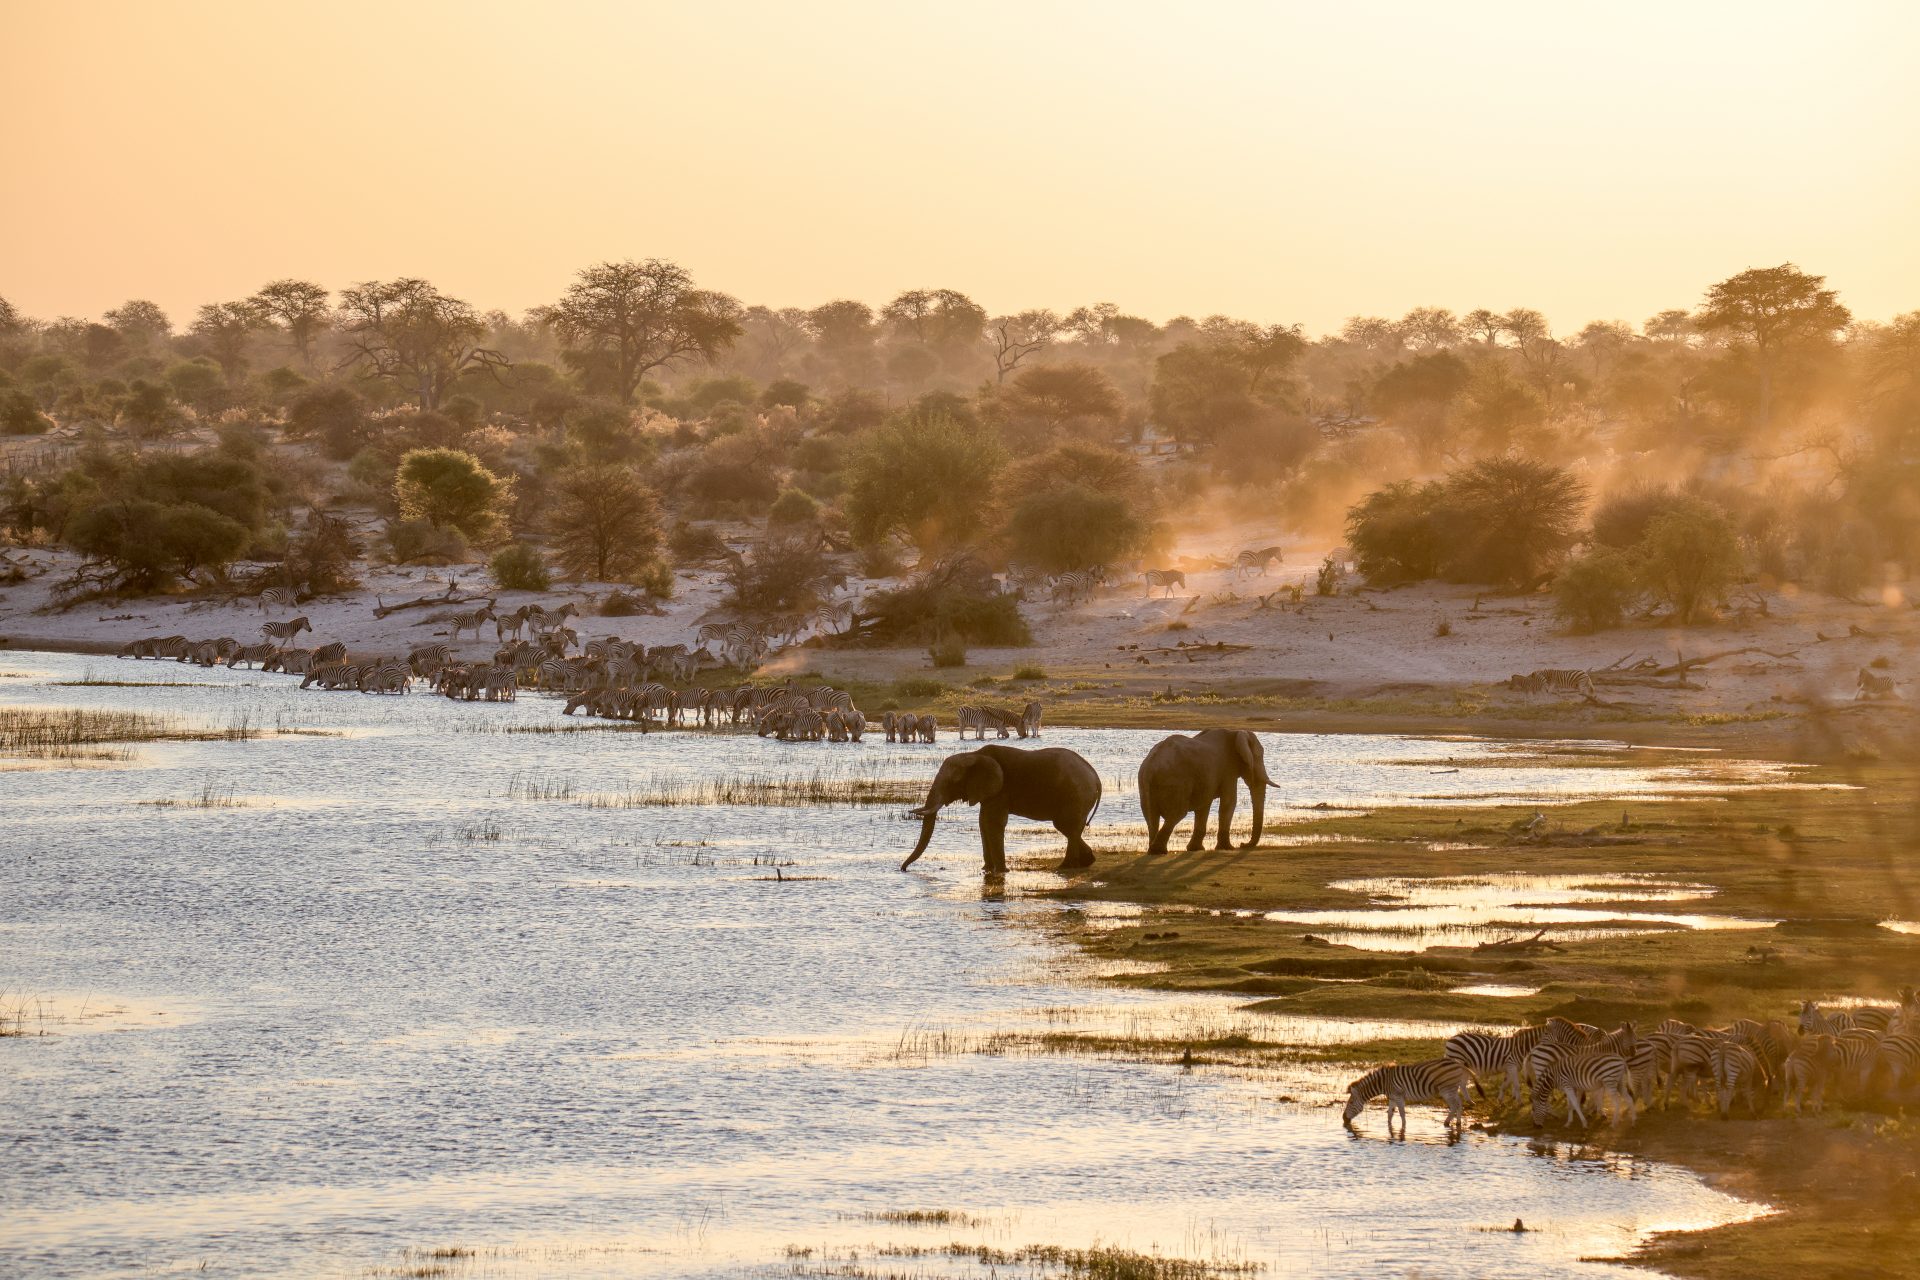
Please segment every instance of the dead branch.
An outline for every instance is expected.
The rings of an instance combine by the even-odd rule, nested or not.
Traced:
[[[376,596],[376,606],[373,611],[376,618],[384,618],[393,613],[408,609],[453,604],[469,603],[488,600],[489,597],[474,596],[456,597],[449,593],[435,596],[423,596],[412,600],[386,605]]]
[[[1777,652],[1756,646],[1747,646],[1709,654],[1694,658],[1684,658],[1670,665],[1653,669],[1648,674],[1655,676],[1677,675],[1683,677],[1695,667],[1716,661],[1723,658],[1744,654],[1757,653],[1783,660],[1797,657],[1798,651]]]
[[[1557,953],[1564,953],[1565,948],[1545,938],[1546,929],[1544,928],[1525,938],[1515,936],[1483,942],[1474,948],[1475,952],[1496,952],[1509,953],[1529,951],[1549,951]]]

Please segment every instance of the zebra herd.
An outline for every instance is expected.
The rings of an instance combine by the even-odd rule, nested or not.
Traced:
[[[1176,588],[1187,590],[1187,572],[1176,567],[1144,569],[1135,564],[1121,567],[1095,566],[1050,575],[1013,562],[999,578],[1008,592],[1045,589],[1049,601],[1062,604],[1081,603],[1102,589],[1111,587],[1126,579],[1137,578],[1144,583],[1149,595],[1158,590],[1170,598]],[[1282,562],[1282,547],[1274,545],[1240,551],[1231,562],[1214,560],[1214,567],[1241,577],[1266,575],[1272,567]]]
[[[1564,1100],[1569,1121],[1585,1129],[1603,1112],[1611,1122],[1631,1122],[1645,1106],[1692,1103],[1696,1088],[1710,1087],[1722,1119],[1738,1101],[1756,1118],[1770,1096],[1799,1115],[1804,1107],[1823,1110],[1829,1090],[1854,1098],[1889,1097],[1920,1076],[1920,994],[1902,987],[1898,1004],[1827,1011],[1813,1001],[1803,1002],[1797,1021],[1740,1019],[1723,1028],[1702,1028],[1674,1018],[1641,1035],[1630,1021],[1611,1031],[1557,1017],[1504,1034],[1465,1031],[1446,1039],[1440,1058],[1376,1068],[1350,1084],[1342,1120],[1349,1128],[1373,1098],[1387,1098],[1389,1131],[1397,1111],[1404,1129],[1407,1102],[1443,1103],[1450,1128],[1463,1124],[1469,1087],[1484,1096],[1487,1080],[1517,1104],[1526,1103],[1536,1128],[1550,1122],[1557,1098]]]

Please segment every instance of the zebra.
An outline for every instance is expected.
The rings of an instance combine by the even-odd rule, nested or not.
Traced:
[[[845,712],[854,709],[853,697],[846,692],[824,684],[811,691],[807,697],[808,704],[818,710],[836,709]]]
[[[1518,691],[1532,693],[1577,693],[1590,700],[1595,699],[1594,688],[1589,670],[1581,669],[1540,669],[1525,675],[1514,675],[1507,680],[1508,687]]]
[[[1481,1076],[1498,1075],[1505,1080],[1513,1067],[1512,1044],[1507,1036],[1476,1032],[1460,1032],[1444,1041],[1442,1057],[1465,1067],[1474,1079],[1474,1088],[1485,1098],[1485,1092],[1479,1083]],[[1514,1083],[1514,1094],[1518,1096],[1517,1077]]]
[[[1885,1033],[1889,1029],[1899,1009],[1880,1006],[1862,1006],[1830,1013],[1820,1009],[1815,1001],[1810,1000],[1802,1002],[1797,1029],[1803,1034],[1811,1032],[1837,1035],[1850,1030],[1865,1030]]]
[[[317,664],[344,660],[346,650],[344,642],[336,641],[317,647],[312,653],[312,661]]]
[[[1532,1119],[1536,1127],[1544,1126],[1550,1117],[1552,1097],[1557,1091],[1567,1099],[1570,1120],[1581,1128],[1589,1127],[1581,1100],[1591,1103],[1596,1095],[1604,1101],[1610,1121],[1615,1118],[1617,1101],[1624,1098],[1630,1119],[1634,1108],[1629,1082],[1629,1065],[1627,1059],[1609,1045],[1597,1044],[1582,1050],[1562,1053],[1536,1074],[1533,1082]]]
[[[1855,700],[1899,699],[1900,695],[1896,687],[1894,677],[1877,674],[1865,667],[1860,667],[1857,674]]]
[[[414,672],[409,664],[390,657],[378,659],[363,668],[359,683],[361,692],[388,692],[404,694],[409,690]]]
[[[1187,585],[1184,571],[1176,569],[1158,569],[1146,571],[1143,576],[1150,595],[1155,587],[1164,588],[1164,595],[1170,598],[1176,586],[1184,591]]]
[[[156,638],[152,643],[153,647],[152,656],[156,658],[180,658],[187,650],[189,642],[183,634]]]
[[[279,672],[292,675],[305,675],[313,664],[313,654],[311,650],[294,648],[278,650],[261,664],[261,670]]]
[[[495,617],[496,641],[503,642],[510,636],[517,640],[521,638],[534,606],[524,605],[506,615]]]
[[[866,730],[867,724],[864,714],[856,708],[851,708],[841,712],[842,718],[845,724],[850,741],[860,743]]]
[[[1834,1036],[1818,1032],[1803,1039],[1787,1057],[1782,1070],[1782,1104],[1792,1108],[1796,1115],[1800,1114],[1804,1103],[1810,1103],[1816,1114],[1824,1109],[1825,1090],[1830,1077],[1840,1063]]]
[[[1884,1067],[1887,1073],[1889,1092],[1898,1090],[1910,1072],[1920,1065],[1920,1033],[1902,1030],[1883,1035],[1876,1046],[1873,1061],[1868,1069],[1867,1078],[1870,1083],[1873,1074]]]
[[[462,631],[471,630],[474,634],[474,639],[478,640],[482,623],[495,619],[493,605],[490,601],[477,610],[456,613],[449,616],[452,640],[457,643]]]
[[[213,667],[222,661],[226,653],[225,643],[221,640],[207,640],[195,644],[182,661],[191,661],[195,664],[204,667]]]
[[[881,724],[886,742],[894,744],[897,740],[897,733],[900,719],[894,711],[889,710],[882,713]]]
[[[253,667],[260,668],[280,650],[274,645],[267,642],[255,645],[246,645],[236,648],[227,656],[226,665],[230,668],[238,667],[243,662]]]
[[[1271,565],[1279,564],[1282,560],[1282,548],[1277,545],[1256,549],[1244,550],[1237,555],[1232,566],[1236,576],[1247,576],[1251,575],[1266,576]]]
[[[261,591],[255,599],[261,613],[265,613],[269,608],[286,607],[293,607],[297,604],[302,593],[306,590],[307,584],[303,583],[297,586],[281,587],[268,587]]]
[[[932,713],[922,713],[917,717],[916,730],[919,741],[923,743],[935,743],[937,736],[937,721]]]
[[[131,658],[136,659],[153,657],[157,638],[150,637],[131,641],[121,648],[117,654],[117,658]]]
[[[336,661],[312,666],[305,675],[300,686],[303,690],[315,684],[326,690],[333,688],[337,682],[345,678],[348,670],[348,664]]]
[[[1403,1133],[1407,1120],[1407,1102],[1440,1100],[1447,1108],[1447,1126],[1451,1128],[1464,1123],[1466,1090],[1472,1082],[1470,1072],[1459,1063],[1445,1057],[1406,1064],[1392,1064],[1369,1071],[1351,1084],[1342,1116],[1343,1126],[1353,1130],[1355,1119],[1373,1099],[1385,1095],[1387,1102],[1387,1124],[1391,1134],[1394,1114],[1399,1111]]]
[[[1070,571],[1056,576],[1052,581],[1050,597],[1054,602],[1072,603],[1091,595],[1098,582],[1098,575],[1090,571]]]
[[[265,622],[258,629],[266,639],[280,642],[284,644],[290,642],[302,631],[313,631],[309,618],[303,614],[282,622]]]
[[[452,659],[451,647],[442,643],[433,643],[427,645],[419,646],[409,651],[407,664],[412,674],[424,678],[429,678]]]
[[[974,730],[977,740],[984,740],[987,728],[992,727],[999,729],[999,737],[1007,737],[1007,732],[1005,727],[992,719],[980,708],[970,704],[959,706],[956,713],[959,736],[964,742],[968,729]]]
[[[513,668],[490,665],[484,670],[483,685],[485,696],[489,701],[517,701],[517,679]]]
[[[1736,1095],[1744,1095],[1750,1113],[1757,1115],[1756,1089],[1765,1082],[1766,1072],[1758,1054],[1746,1044],[1730,1038],[1722,1038],[1713,1043],[1710,1056],[1719,1114],[1722,1119],[1729,1118],[1731,1103]]]
[[[1028,702],[1022,710],[1020,718],[1023,731],[1022,736],[1031,737],[1040,737],[1043,712],[1042,704],[1037,699]]]

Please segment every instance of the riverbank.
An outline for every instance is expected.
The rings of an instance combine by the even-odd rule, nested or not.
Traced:
[[[1803,723],[1706,729],[1743,755],[1826,760],[1782,787],[1728,787],[1699,798],[1331,813],[1271,828],[1263,849],[1147,856],[1104,850],[1093,876],[1057,892],[1086,910],[1069,914],[1068,936],[1091,957],[1127,963],[1123,986],[1245,993],[1250,1011],[1387,1020],[1425,1018],[1509,1026],[1557,1015],[1603,1024],[1631,1018],[1646,1026],[1670,1015],[1717,1026],[1737,1017],[1792,1019],[1802,998],[1890,1000],[1920,969],[1920,937],[1879,926],[1879,921],[1920,919],[1920,882],[1908,862],[1920,845],[1920,770],[1891,725],[1842,749],[1830,726]],[[1654,1239],[1631,1261],[1690,1278],[1899,1274],[1919,1255],[1920,1126],[1879,1105],[1800,1119],[1773,1114],[1721,1123],[1709,1111],[1650,1113],[1633,1126],[1586,1136],[1607,1148],[1683,1165],[1721,1188],[1781,1210],[1760,1220]],[[1578,906],[1604,919],[1547,929],[1546,947],[1476,950],[1443,932],[1395,939],[1353,930],[1406,883],[1501,883],[1517,874],[1543,903],[1564,883],[1597,885]],[[1198,1048],[1202,1060],[1244,1065],[1264,1057],[1330,1059],[1323,1050],[1246,1043]],[[1363,1063],[1432,1055],[1440,1044],[1396,1039],[1341,1047],[1331,1060]],[[1703,913],[1716,928],[1633,927],[1636,914]],[[1190,1046],[1134,1045],[1146,1060],[1185,1061]],[[1525,1115],[1483,1115],[1492,1127],[1532,1132]]]

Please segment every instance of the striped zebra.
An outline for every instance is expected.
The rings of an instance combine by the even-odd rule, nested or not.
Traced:
[[[1473,1081],[1468,1070],[1459,1063],[1445,1057],[1407,1064],[1395,1064],[1376,1068],[1351,1083],[1342,1116],[1343,1126],[1354,1129],[1354,1121],[1373,1099],[1384,1096],[1387,1101],[1387,1123],[1391,1134],[1395,1111],[1399,1112],[1403,1134],[1407,1121],[1407,1103],[1441,1101],[1447,1108],[1446,1124],[1451,1128],[1463,1124],[1467,1089]]]
[[[260,668],[279,651],[278,647],[270,643],[239,646],[227,656],[226,665],[230,668],[238,667],[243,663],[255,668]]]
[[[1276,545],[1255,549],[1244,550],[1235,557],[1232,567],[1237,576],[1266,576],[1270,567],[1282,562],[1282,548]]]
[[[807,697],[808,703],[817,710],[835,709],[845,712],[854,709],[854,701],[850,693],[827,685],[822,685],[811,691]]]
[[[412,674],[422,678],[428,678],[453,659],[450,645],[441,642],[416,647],[409,651],[407,664]]]
[[[1731,1105],[1736,1096],[1744,1096],[1750,1114],[1758,1115],[1757,1092],[1766,1082],[1766,1072],[1758,1054],[1747,1044],[1733,1038],[1720,1038],[1713,1043],[1710,1058],[1719,1115],[1723,1120],[1729,1117]]]
[[[1036,700],[1031,700],[1023,707],[1020,718],[1024,732],[1023,736],[1034,737],[1040,736],[1044,711],[1042,704]]]
[[[452,640],[457,644],[461,632],[470,630],[474,633],[473,638],[478,641],[481,626],[486,622],[495,619],[494,604],[490,601],[477,610],[454,613],[448,617]]]
[[[1513,1065],[1510,1040],[1506,1036],[1477,1032],[1460,1032],[1448,1038],[1443,1045],[1442,1058],[1458,1063],[1472,1075],[1474,1087],[1484,1099],[1486,1093],[1480,1082],[1482,1078],[1496,1075],[1504,1079]],[[1517,1082],[1514,1091],[1518,1097]]]
[[[1920,1067],[1920,1031],[1902,1031],[1889,1032],[1882,1036],[1875,1047],[1874,1059],[1867,1072],[1867,1083],[1871,1084],[1874,1075],[1885,1070],[1889,1094],[1898,1091],[1908,1076]]]
[[[332,689],[340,682],[347,678],[348,664],[336,661],[312,666],[305,675],[299,687],[303,690],[311,686],[317,686],[323,689]]]
[[[1803,1001],[1799,1016],[1798,1029],[1803,1033],[1822,1033],[1836,1035],[1851,1030],[1866,1030],[1884,1033],[1888,1030],[1901,1010],[1899,1007],[1863,1006],[1829,1012],[1820,1009],[1815,1001]]]
[[[312,651],[312,661],[318,664],[343,660],[346,652],[345,642],[335,641],[318,647]]]
[[[1855,701],[1870,700],[1899,699],[1900,695],[1893,677],[1889,675],[1879,675],[1864,666],[1857,671]]]
[[[157,638],[150,637],[130,641],[119,650],[116,657],[137,659],[153,657]]]
[[[1176,569],[1157,569],[1146,571],[1143,576],[1150,596],[1152,589],[1163,588],[1165,596],[1170,597],[1176,586],[1182,590],[1186,589],[1186,577],[1184,571]]]
[[[390,657],[376,660],[363,668],[359,683],[361,692],[405,694],[409,690],[414,673],[408,663]]]
[[[1800,1114],[1804,1105],[1810,1103],[1816,1114],[1824,1109],[1825,1092],[1829,1081],[1840,1063],[1834,1036],[1817,1033],[1804,1038],[1787,1057],[1781,1072],[1782,1090],[1782,1104],[1792,1108],[1796,1115]]]
[[[521,638],[526,628],[532,610],[532,605],[525,605],[505,615],[498,615],[494,618],[497,642],[503,642],[510,637],[516,640]]]
[[[1622,1102],[1630,1120],[1634,1111],[1628,1060],[1609,1045],[1602,1043],[1556,1056],[1542,1069],[1536,1072],[1532,1087],[1532,1118],[1536,1127],[1544,1126],[1550,1118],[1552,1099],[1557,1092],[1566,1098],[1570,1120],[1583,1130],[1589,1126],[1583,1101],[1592,1106],[1596,1098],[1603,1102],[1609,1121],[1615,1120]]]
[[[890,710],[883,713],[881,723],[886,743],[894,743],[898,741],[897,734],[902,717]]]
[[[259,629],[264,638],[284,644],[289,643],[302,631],[312,631],[310,620],[304,614],[285,621],[263,623]]]
[[[486,668],[483,679],[483,686],[486,699],[490,701],[516,701],[518,684],[515,671],[510,667],[491,665]]]
[[[1531,693],[1576,693],[1590,700],[1595,697],[1591,674],[1585,669],[1539,669],[1528,674],[1511,676],[1506,684],[1516,691]]]
[[[158,638],[153,641],[153,658],[181,658],[188,649],[190,643],[184,635],[174,635]]]
[[[296,648],[292,649],[279,649],[261,664],[261,669],[267,671],[278,671],[285,674],[296,675],[305,675],[313,664],[313,654],[311,650]]]
[[[261,591],[256,598],[257,608],[263,613],[272,608],[291,608],[297,604],[307,585],[303,583],[297,586],[283,587],[269,587]]]
[[[1099,575],[1090,571],[1070,571],[1058,575],[1051,581],[1050,598],[1053,602],[1074,603],[1090,596],[1099,584]]]
[[[1008,736],[1006,728],[987,714],[982,708],[971,704],[959,706],[956,713],[960,740],[964,741],[969,729],[973,730],[977,740],[984,740],[989,727],[996,728],[1000,737]]]

